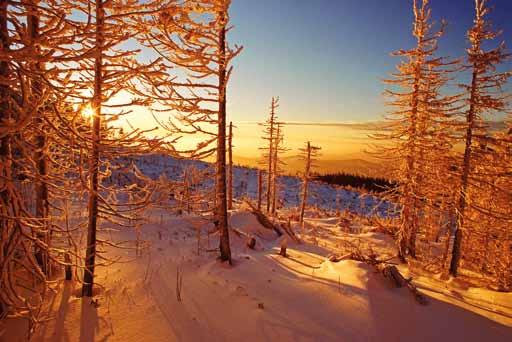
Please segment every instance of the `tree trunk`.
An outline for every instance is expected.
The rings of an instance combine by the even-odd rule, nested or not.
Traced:
[[[37,133],[36,140],[36,147],[34,157],[37,169],[36,172],[36,216],[39,220],[39,227],[36,235],[38,239],[48,245],[49,243],[48,221],[49,213],[49,196],[47,182],[48,166],[46,144],[47,146],[46,135],[44,132],[44,112],[40,108],[35,114],[35,124]],[[39,35],[38,1],[29,1],[26,6],[27,16],[27,26],[32,52],[35,56],[39,53],[34,46],[35,41]],[[42,71],[42,65],[38,62],[32,63],[31,67],[35,73],[34,79],[31,86],[33,95],[36,99],[42,96],[42,87],[37,74]],[[41,247],[36,247],[36,252],[35,257],[39,264],[43,273],[48,275],[48,251]]]
[[[186,168],[184,172],[183,185],[183,191],[181,204],[182,210],[187,212],[189,215],[191,212],[191,202],[190,185],[188,179],[189,181],[188,171]]]
[[[309,182],[307,178],[306,180],[305,178],[303,186],[304,187],[303,192],[301,207],[300,212],[299,223],[302,224],[304,220],[304,217],[307,200],[308,194],[308,186]]]
[[[228,182],[227,186],[228,198],[228,209],[230,210],[232,209],[233,195],[233,171],[232,150],[233,147],[232,142],[233,134],[232,130],[233,126],[231,121],[229,125],[228,146],[229,144],[228,157]]]
[[[466,119],[467,126],[463,166],[461,181],[461,188],[458,201],[458,218],[455,233],[449,272],[452,276],[457,276],[460,263],[464,224],[464,218],[467,201],[466,195],[467,195],[469,175],[470,171],[472,155],[472,147],[473,133],[475,121],[475,105],[476,97],[477,79],[478,75],[477,70],[477,66],[473,64],[472,82],[470,100],[470,107]]]
[[[71,258],[69,252],[66,252],[64,256],[64,260],[66,264],[65,267],[65,280],[72,280],[72,273]]]
[[[262,197],[262,190],[263,174],[262,170],[259,169],[258,172],[258,192],[257,197],[258,195],[258,200],[257,205],[258,211],[261,211]]]
[[[93,293],[94,274],[96,250],[96,237],[98,218],[98,201],[100,148],[101,138],[101,117],[103,74],[102,56],[104,41],[103,35],[104,15],[103,0],[96,0],[96,52],[94,72],[94,84],[93,107],[94,113],[93,117],[92,138],[92,149],[89,162],[89,173],[90,181],[88,211],[88,228],[87,245],[84,275],[84,281],[82,291],[82,296],[92,297]]]
[[[268,214],[270,212],[271,198],[271,193],[272,187],[271,187],[273,175],[273,162],[274,128],[275,102],[275,99],[276,98],[272,97],[271,107],[271,111],[269,133],[269,139],[268,162],[267,182],[266,195],[266,209]]]
[[[11,169],[12,165],[11,160],[11,146],[10,135],[6,134],[5,136],[0,138],[0,206],[2,217],[0,220],[0,236],[3,237],[8,228],[8,220],[6,217],[10,216],[7,207],[10,202],[8,188],[5,184],[11,181]],[[0,0],[0,48],[3,53],[7,54],[9,49],[9,44],[7,20],[7,10],[8,0]],[[8,86],[4,85],[0,85],[0,122],[7,121],[10,117],[9,113],[7,112],[9,92]],[[8,62],[3,59],[0,63],[0,77],[5,78],[9,75],[9,71]],[[4,254],[0,256],[0,260],[3,260]],[[7,253],[7,251],[2,251],[2,254]]]
[[[9,208],[11,203],[8,185],[11,181],[12,176],[11,173],[12,166],[11,157],[11,136],[7,134],[0,138],[0,240],[0,264],[4,265],[7,261],[6,258],[9,252],[9,242],[8,234],[14,235],[9,231],[9,220],[7,217],[11,216]],[[7,54],[9,49],[7,10],[8,0],[0,0],[0,52]],[[9,89],[7,85],[0,85],[0,122],[9,119],[8,106]],[[5,78],[9,75],[9,67],[7,61],[3,60],[0,63],[0,77]],[[3,316],[7,311],[8,305],[4,302],[5,298],[0,298],[0,316]],[[0,289],[8,287],[8,280],[0,279]]]
[[[217,217],[220,236],[220,260],[231,262],[231,257],[227,213],[226,175],[226,87],[226,29],[224,24],[219,31],[220,45],[220,58],[221,56],[219,75],[219,101],[218,124],[217,151]],[[220,12],[219,15],[225,18],[226,12]]]
[[[269,149],[269,153],[268,164],[269,164],[267,173],[266,196],[266,210],[268,214],[270,211],[271,200],[272,180],[272,174],[273,170],[272,165],[272,148]]]
[[[287,241],[286,237],[281,240],[280,249],[280,250],[279,254],[284,257],[287,257]]]
[[[406,157],[407,167],[405,179],[405,189],[403,193],[404,201],[402,213],[402,227],[398,234],[398,255],[401,261],[405,262],[408,253],[415,257],[415,247],[410,247],[415,245],[417,227],[415,225],[417,212],[416,211],[416,206],[415,193],[413,184],[417,175],[416,167],[416,160],[414,144],[409,149],[409,155]],[[417,139],[417,122],[419,98],[421,74],[421,67],[422,61],[417,60],[414,75],[414,81],[411,108],[411,121],[409,129],[410,133],[409,140],[413,141]],[[416,49],[421,49],[421,44],[419,41]]]
[[[305,207],[306,207],[308,192],[309,177],[311,164],[311,146],[309,140],[307,143],[307,149],[306,166],[304,175],[303,186],[303,195],[302,199],[300,212],[299,223],[302,224],[304,219]]]
[[[272,200],[271,211],[272,215],[275,215],[276,211],[277,198],[278,192],[277,185],[278,163],[279,142],[280,136],[280,125],[278,124],[276,129],[276,133],[274,137],[275,143],[274,142],[273,155],[273,161],[272,184]]]
[[[413,142],[408,160],[408,180],[410,189],[409,196],[410,207],[405,218],[406,227],[406,233],[404,237],[407,240],[403,242],[406,246],[407,251],[414,259],[416,256],[416,247],[415,249],[417,230],[418,230],[417,223],[417,204],[415,187],[417,174],[416,165],[416,150]],[[417,127],[418,121],[418,112],[420,88],[420,81],[422,77],[421,68],[422,61],[418,61],[415,72],[415,78],[413,90],[411,124],[411,137],[414,141],[418,139]],[[421,43],[418,41],[418,48],[421,48]]]

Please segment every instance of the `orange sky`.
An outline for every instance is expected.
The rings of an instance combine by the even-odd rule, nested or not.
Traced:
[[[308,141],[322,148],[320,158],[320,171],[332,171],[340,169],[346,169],[346,163],[356,160],[368,160],[369,156],[364,152],[369,149],[371,139],[367,136],[372,132],[373,126],[369,123],[353,123],[315,122],[286,122],[284,129],[284,146],[290,150],[283,155],[290,160],[288,173],[294,173],[301,167],[297,160],[293,160],[299,153],[299,149]],[[256,166],[262,152],[258,149],[264,144],[262,137],[263,128],[257,122],[247,121],[240,121],[232,123],[236,126],[234,130],[234,161],[238,164]],[[120,120],[125,129],[129,127],[126,120],[134,127],[141,129],[149,129],[159,126],[149,111],[145,108],[135,107],[133,113]],[[191,148],[203,139],[200,135],[182,137],[177,148]],[[161,136],[167,133],[161,128],[151,133],[152,136]],[[160,120],[165,121],[168,116],[160,115]]]

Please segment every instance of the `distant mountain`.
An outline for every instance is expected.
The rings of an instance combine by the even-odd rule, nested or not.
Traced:
[[[354,158],[352,159],[340,159],[334,160],[324,159],[320,159],[315,163],[316,165],[315,171],[319,173],[330,173],[343,172],[355,174],[374,175],[381,173],[382,168],[378,163],[358,158]],[[304,162],[297,156],[290,156],[282,158],[287,164],[287,169],[293,172],[293,173],[302,171],[304,167]]]

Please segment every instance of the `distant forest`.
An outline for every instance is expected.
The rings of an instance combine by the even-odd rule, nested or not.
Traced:
[[[350,186],[355,188],[364,189],[373,192],[382,192],[387,190],[396,186],[394,182],[384,178],[374,177],[341,172],[337,173],[333,173],[320,175],[316,175],[315,180],[321,181],[329,184],[341,186]]]

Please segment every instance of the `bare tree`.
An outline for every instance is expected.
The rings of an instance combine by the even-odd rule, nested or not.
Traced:
[[[86,108],[90,106],[91,124],[90,135],[85,137],[89,159],[87,188],[88,198],[88,227],[82,295],[89,297],[93,295],[94,276],[96,259],[99,255],[97,248],[98,240],[97,236],[99,217],[110,220],[115,217],[118,223],[123,220],[130,221],[129,210],[140,207],[143,203],[147,203],[149,194],[143,199],[139,199],[137,205],[133,203],[118,203],[114,205],[100,194],[105,189],[101,183],[102,176],[100,169],[103,157],[115,158],[123,154],[132,154],[139,150],[140,140],[144,133],[138,129],[122,134],[113,134],[116,130],[113,125],[115,121],[131,112],[128,108],[133,105],[145,105],[144,101],[132,96],[130,100],[120,103],[111,103],[122,90],[129,89],[130,81],[142,73],[150,71],[154,63],[144,65],[135,60],[138,50],[119,50],[117,46],[139,35],[136,17],[152,13],[153,9],[146,4],[130,3],[118,3],[101,0],[92,0],[85,3],[77,3],[76,10],[88,14],[85,22],[77,21],[82,39],[80,49],[77,49],[79,68],[77,68],[80,77],[73,82],[80,92],[74,95]],[[130,29],[118,30],[122,25]]]
[[[263,184],[263,171],[260,169],[258,169],[258,181],[257,200],[257,205],[258,211],[261,211],[262,198]]]
[[[231,120],[229,124],[228,145],[228,168],[227,181],[228,203],[228,209],[231,210],[233,206],[233,126]]]
[[[278,183],[279,176],[282,172],[285,165],[284,159],[280,158],[281,154],[285,153],[288,149],[284,147],[284,139],[283,128],[284,124],[281,122],[276,122],[275,127],[276,129],[274,139],[274,145],[272,149],[273,154],[272,161],[271,193],[271,214],[276,215],[277,203],[279,199],[279,193],[280,187]]]
[[[40,108],[34,116],[35,123],[38,133],[35,138],[35,144],[34,159],[36,163],[37,174],[36,181],[36,209],[35,214],[40,220],[40,228],[37,236],[48,245],[48,223],[49,207],[48,188],[46,178],[48,174],[47,149],[46,135],[43,128],[44,121],[42,108]],[[39,35],[39,19],[38,1],[27,1],[25,5],[27,16],[27,31],[29,39],[29,47],[32,53],[36,55],[40,53],[36,47],[36,43]],[[34,71],[31,87],[31,92],[35,98],[43,96],[41,80],[39,79],[43,66],[36,58],[35,60],[28,63],[29,70]],[[37,248],[36,258],[41,266],[43,273],[48,273],[48,260],[46,248]]]
[[[308,190],[309,182],[311,178],[311,174],[313,170],[318,153],[321,148],[313,145],[308,141],[305,147],[300,149],[301,153],[301,158],[304,162],[305,166],[304,172],[302,175],[303,186],[302,193],[302,199],[300,209],[299,223],[302,224],[304,220],[304,215],[305,209],[307,205],[308,194]]]
[[[270,109],[269,117],[266,122],[261,125],[264,127],[263,137],[262,137],[265,141],[266,146],[259,149],[263,150],[263,163],[266,167],[267,171],[266,190],[266,209],[269,213],[271,209],[271,200],[272,188],[274,169],[273,158],[274,160],[274,154],[275,138],[277,126],[277,115],[276,111],[279,106],[279,97],[272,97]]]
[[[2,277],[0,277],[0,306],[7,306],[14,315],[20,315],[28,318],[31,333],[37,322],[38,308],[42,302],[27,297],[13,265],[21,266],[29,275],[30,280],[39,287],[34,292],[42,296],[46,287],[49,258],[58,262],[56,256],[49,256],[48,232],[51,228],[48,224],[48,195],[46,129],[43,112],[47,111],[48,103],[54,99],[52,85],[48,80],[52,77],[54,83],[58,83],[60,68],[56,67],[49,73],[42,66],[47,62],[57,63],[60,47],[67,43],[64,10],[52,3],[41,7],[37,1],[25,1],[15,4],[4,2],[0,3],[0,47],[2,58],[0,65],[0,243],[0,264]],[[36,185],[35,197],[33,191],[26,192],[24,179],[33,180]],[[31,204],[34,197],[36,201],[35,211]],[[38,33],[40,29],[47,33],[43,36]]]
[[[215,196],[215,207],[214,220],[220,232],[220,258],[224,261],[231,261],[227,213],[226,160],[226,113],[227,87],[232,70],[230,63],[241,51],[241,47],[236,46],[232,49],[226,42],[226,34],[229,29],[229,12],[230,0],[216,0],[212,1],[197,0],[184,2],[172,1],[165,4],[159,14],[145,19],[142,25],[149,28],[145,34],[142,43],[154,49],[162,58],[160,77],[148,77],[144,79],[146,86],[141,93],[163,105],[165,109],[156,111],[160,112],[179,111],[178,122],[159,120],[161,126],[178,136],[196,134],[204,138],[195,148],[173,151],[199,160],[216,154]],[[176,66],[186,69],[189,73],[184,81],[170,75]]]

